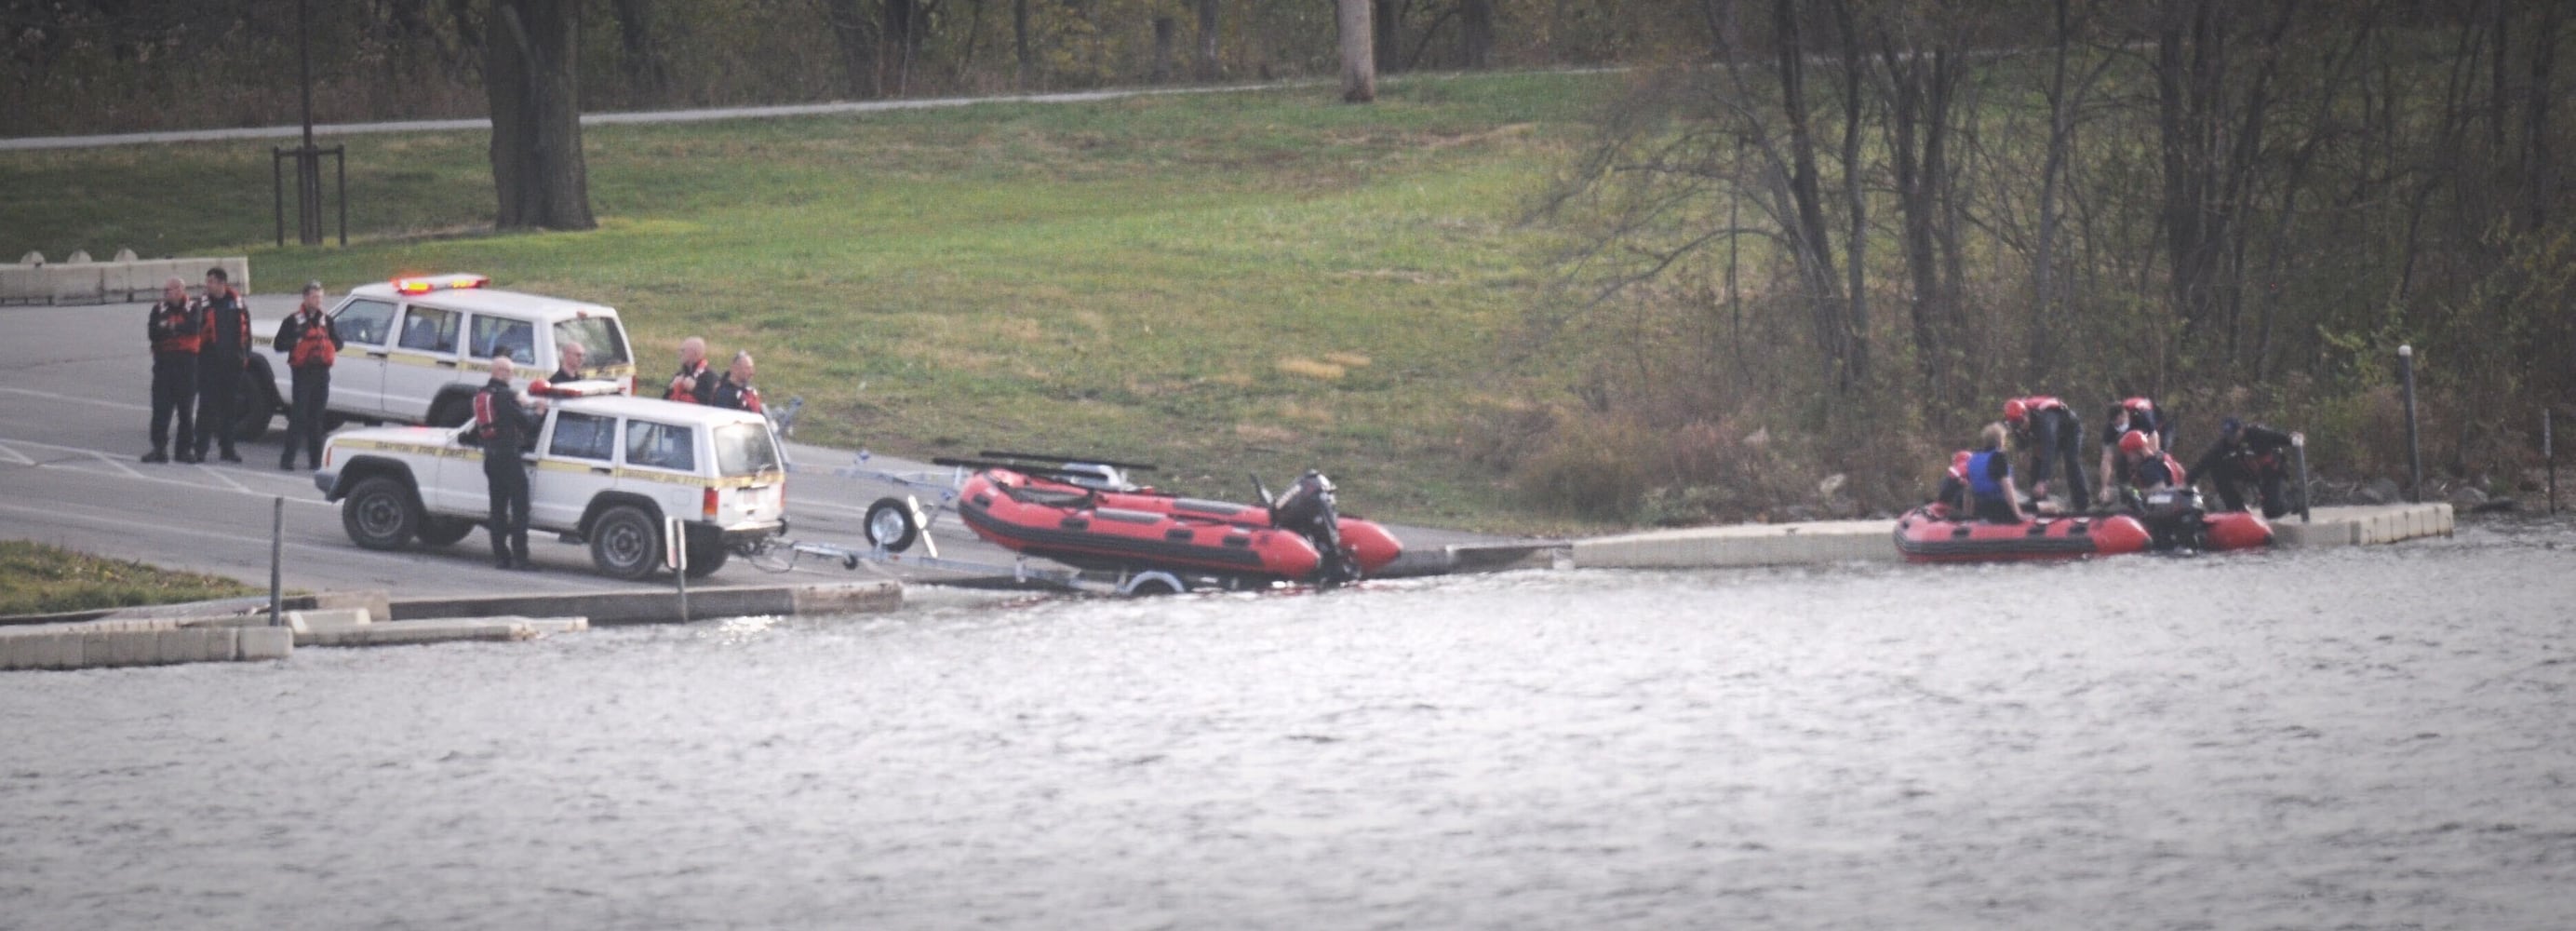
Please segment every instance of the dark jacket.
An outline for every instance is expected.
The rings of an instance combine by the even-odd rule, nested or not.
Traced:
[[[199,308],[183,299],[179,303],[157,302],[151,307],[147,321],[147,339],[154,353],[196,354],[203,335],[203,322]]]
[[[485,452],[484,467],[487,472],[508,468],[519,468],[518,456],[534,442],[541,424],[539,418],[518,403],[515,391],[506,380],[489,380],[478,392],[475,401],[475,419]]]
[[[198,305],[202,322],[200,352],[210,362],[229,360],[240,362],[246,358],[251,346],[250,315],[238,295],[227,293],[220,296],[208,296],[199,300]]]
[[[2260,457],[2277,454],[2292,447],[2292,440],[2288,434],[2255,424],[2246,424],[2240,428],[2237,437],[2232,441],[2223,438],[2190,467],[2189,474],[2193,476],[2212,476],[2218,474],[2214,470],[2224,463],[2234,463],[2239,466],[2250,466]]]
[[[688,403],[709,404],[713,403],[717,382],[723,379],[722,373],[714,372],[703,359],[693,369],[685,368],[675,373],[674,378],[689,376],[694,378],[694,389],[689,392],[680,392],[667,387],[663,399]]]

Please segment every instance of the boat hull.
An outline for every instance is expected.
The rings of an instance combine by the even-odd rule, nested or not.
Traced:
[[[1893,536],[1899,553],[1909,562],[1969,562],[2062,560],[2139,552],[2147,549],[2152,537],[2136,518],[2125,515],[2042,518],[2019,524],[1997,524],[1971,520],[1955,520],[1926,508],[1917,508],[1900,517]]]
[[[1322,560],[1314,544],[1298,533],[1271,527],[1266,508],[1139,492],[1101,491],[998,469],[988,469],[971,476],[960,490],[958,509],[965,523],[981,538],[1014,551],[1088,569],[1195,572],[1247,579],[1297,581],[1314,577]],[[1336,523],[1346,548],[1365,573],[1379,570],[1401,554],[1401,545],[1384,527],[1346,516]]]

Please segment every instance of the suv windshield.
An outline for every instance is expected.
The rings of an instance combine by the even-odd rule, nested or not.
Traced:
[[[713,435],[716,458],[721,475],[728,477],[750,476],[783,471],[778,450],[771,432],[763,423],[735,423],[715,428]]]
[[[577,342],[585,348],[584,367],[593,369],[622,364],[632,361],[616,318],[595,316],[561,321],[552,325],[555,344],[558,348],[569,342]]]

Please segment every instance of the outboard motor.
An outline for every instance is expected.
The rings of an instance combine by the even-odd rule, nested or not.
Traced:
[[[1339,519],[1333,484],[1321,472],[1311,469],[1269,504],[1273,526],[1298,533],[1313,544],[1320,557],[1314,582],[1320,586],[1329,587],[1356,581],[1362,576],[1356,561],[1342,544],[1338,524]]]
[[[2156,550],[2195,552],[2206,550],[2208,546],[2205,513],[2199,493],[2195,488],[2185,487],[2144,493],[2128,488],[2125,493],[2141,522],[2150,532],[2153,546]]]

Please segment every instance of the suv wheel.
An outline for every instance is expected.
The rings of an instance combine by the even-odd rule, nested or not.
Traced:
[[[687,545],[687,576],[692,579],[702,578],[720,569],[729,561],[732,551],[721,543],[710,533],[702,542],[693,535]]]
[[[452,427],[461,426],[472,417],[472,402],[470,397],[457,394],[449,394],[434,401],[428,412],[426,425],[434,427]]]
[[[597,518],[589,533],[591,554],[596,568],[605,575],[631,581],[649,578],[660,565],[662,552],[660,529],[654,519],[641,509],[631,506],[616,506]]]
[[[343,527],[353,541],[365,548],[379,550],[398,550],[407,547],[421,526],[423,518],[407,483],[383,475],[362,480],[343,501]]]
[[[476,529],[477,524],[470,520],[452,517],[428,517],[423,520],[418,531],[418,537],[423,544],[430,547],[443,547],[459,542]]]

